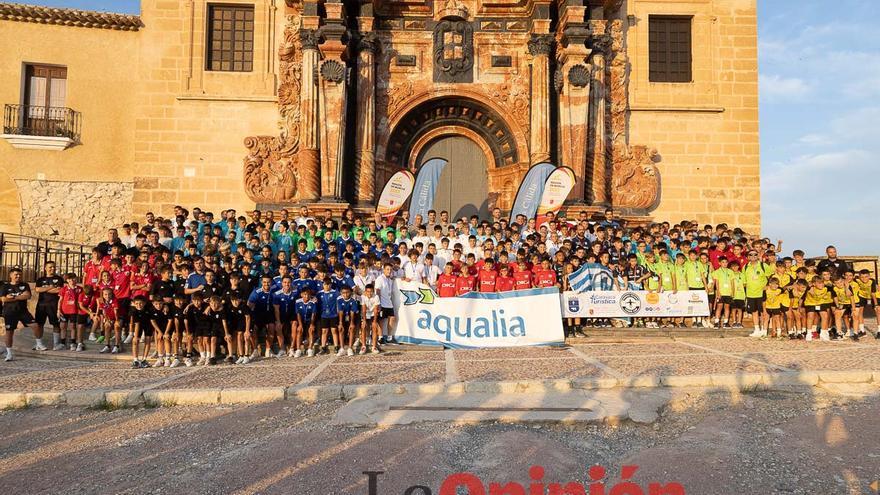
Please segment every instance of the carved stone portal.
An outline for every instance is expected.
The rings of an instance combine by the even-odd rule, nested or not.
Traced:
[[[434,46],[433,50],[434,70],[434,82],[459,83],[468,83],[473,82],[473,67],[474,63],[473,44],[473,26],[465,20],[454,18],[447,18],[437,23],[434,32]]]

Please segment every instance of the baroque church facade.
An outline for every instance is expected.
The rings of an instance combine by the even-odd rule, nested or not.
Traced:
[[[17,47],[0,58],[0,94],[7,109],[0,151],[0,186],[11,193],[3,200],[13,211],[0,218],[0,227],[28,231],[26,224],[40,219],[64,223],[43,203],[62,192],[88,195],[88,182],[117,205],[92,218],[110,222],[151,211],[166,215],[175,204],[213,209],[283,208],[306,203],[337,210],[350,206],[369,212],[392,173],[404,168],[414,171],[433,156],[449,159],[434,206],[456,216],[508,209],[529,166],[545,161],[574,169],[577,182],[566,203],[570,211],[597,211],[610,207],[633,221],[694,219],[703,223],[725,222],[760,229],[757,91],[756,0],[235,0],[226,2],[143,0],[140,16],[0,4],[0,41]],[[63,147],[31,135],[48,124],[28,125],[36,107],[65,108],[78,118]],[[92,196],[75,200],[87,210],[107,210],[107,200]]]

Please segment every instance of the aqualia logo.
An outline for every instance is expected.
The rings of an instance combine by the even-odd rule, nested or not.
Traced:
[[[429,310],[419,310],[419,317],[416,323],[420,329],[433,331],[443,336],[447,342],[451,340],[453,334],[458,337],[471,338],[525,337],[526,333],[525,321],[521,316],[506,317],[504,309],[492,310],[490,317],[465,317],[440,315],[434,316]]]

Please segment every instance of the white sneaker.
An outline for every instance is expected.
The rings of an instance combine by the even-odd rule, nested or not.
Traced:
[[[4,361],[6,362],[10,362],[14,360],[13,355],[9,353],[7,353],[5,358]]]
[[[114,346],[111,351],[111,354],[118,354],[120,351],[118,346]]]
[[[339,357],[345,355],[346,353],[345,349],[341,347],[340,347],[335,355]]]
[[[165,366],[164,365],[164,359],[160,358],[154,362],[154,363],[152,367],[156,368]]]
[[[313,348],[309,348],[306,353],[307,357],[312,357],[315,355],[314,350]]]
[[[84,346],[82,343],[78,343],[75,349],[76,352],[83,352],[84,350]]]
[[[234,364],[238,365],[241,364],[244,359],[244,356],[240,356],[237,360],[235,360]]]
[[[285,354],[283,350],[279,350],[277,354],[274,356],[277,358],[281,358],[285,357]]]
[[[45,351],[49,349],[43,344],[39,342],[37,343],[36,343],[33,349],[37,351]]]
[[[89,334],[88,340],[91,342],[95,342],[97,339],[97,338],[93,332]]]
[[[184,365],[187,367],[191,367],[193,366],[193,362],[191,358],[187,357],[184,361]]]
[[[272,348],[267,347],[265,353],[265,358],[269,358],[274,356],[273,355],[271,349]]]
[[[810,342],[813,340],[813,331],[811,330],[807,330],[806,332],[805,341]]]
[[[358,353],[360,355],[365,355],[367,351],[366,348],[366,346],[361,346],[361,347]]]
[[[259,358],[260,354],[258,348],[251,353],[250,358],[251,360],[255,360]]]
[[[180,366],[180,362],[178,358],[175,357],[171,362],[169,367],[174,368],[178,367]]]
[[[296,353],[295,349],[292,348],[288,350],[287,356],[290,357],[294,357],[295,351]]]
[[[762,331],[759,329],[754,329],[754,330],[750,335],[749,333],[749,337],[761,337],[762,335]]]
[[[830,337],[829,332],[828,330],[821,330],[820,333],[820,340],[823,341],[831,341]]]
[[[294,353],[293,357],[298,358],[302,356],[302,351],[299,349],[297,349]]]
[[[98,352],[101,353],[107,353],[110,351],[110,347],[106,345]]]
[[[345,351],[347,356],[353,356],[354,354],[354,350],[353,352],[352,348],[349,348]]]
[[[127,334],[129,335],[126,335],[123,341],[124,344],[129,344],[132,342],[133,336],[132,334]]]
[[[66,346],[63,344],[59,343],[59,344],[54,345],[53,350],[56,351],[62,351],[66,349]]]
[[[196,364],[198,366],[204,365],[207,361],[207,360],[206,356],[202,355],[199,359]]]
[[[244,356],[241,361],[242,366],[243,365],[247,365],[246,364],[250,363],[250,359],[248,356]]]
[[[377,347],[373,347],[371,351],[373,355],[374,354],[379,354],[380,352],[380,351]]]
[[[164,356],[164,367],[170,367],[172,361],[171,357],[166,356],[165,358]]]

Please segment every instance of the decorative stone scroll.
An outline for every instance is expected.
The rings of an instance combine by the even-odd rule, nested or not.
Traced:
[[[624,40],[624,20],[616,19],[608,22],[608,38],[610,42],[608,68],[608,90],[610,120],[609,127],[609,159],[611,163],[611,202],[614,207],[645,211],[654,208],[659,203],[660,181],[659,171],[655,164],[659,157],[657,151],[641,145],[629,145],[627,136],[628,78],[629,63]]]
[[[280,83],[278,89],[278,102],[280,114],[279,128],[280,132],[279,136],[253,136],[245,138],[244,143],[249,155],[244,159],[244,181],[246,194],[256,202],[269,202],[290,201],[296,199],[301,180],[298,155],[300,140],[300,117],[301,65],[302,59],[299,11],[288,16],[284,34],[284,40],[279,49],[279,60]]]

